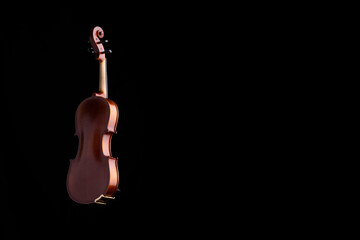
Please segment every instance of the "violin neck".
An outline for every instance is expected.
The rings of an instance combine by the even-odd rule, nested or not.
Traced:
[[[100,68],[99,69],[99,89],[100,93],[103,93],[105,98],[108,98],[108,92],[107,75],[107,70],[106,57],[103,61],[99,61]]]

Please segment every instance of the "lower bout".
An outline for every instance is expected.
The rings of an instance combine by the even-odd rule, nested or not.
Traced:
[[[110,177],[109,178],[109,182],[107,190],[105,194],[105,196],[112,197],[113,197],[117,191],[119,182],[118,165],[118,159],[116,158],[109,157],[108,161],[109,167],[109,173]]]

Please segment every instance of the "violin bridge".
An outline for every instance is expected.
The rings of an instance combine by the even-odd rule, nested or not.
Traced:
[[[111,199],[115,199],[115,197],[106,196],[102,194],[101,194],[99,198],[98,196],[97,200],[96,198],[94,202],[98,204],[101,204],[106,205],[107,201]]]

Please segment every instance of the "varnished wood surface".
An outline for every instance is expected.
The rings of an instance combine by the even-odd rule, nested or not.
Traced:
[[[92,203],[102,195],[110,197],[113,197],[117,189],[119,180],[117,163],[117,159],[112,157],[111,152],[111,140],[112,136],[116,131],[116,127],[118,119],[118,108],[114,102],[101,96],[93,96],[84,100],[79,106],[76,112],[75,123],[76,131],[75,135],[79,137],[79,142],[78,151],[76,157],[70,161],[70,165],[67,178],[67,189],[70,197],[76,202],[84,204]]]
[[[95,58],[101,62],[105,60],[105,50],[103,44],[102,44],[100,39],[104,37],[104,32],[102,28],[98,26],[95,26],[90,33],[90,35],[89,39],[95,53]]]

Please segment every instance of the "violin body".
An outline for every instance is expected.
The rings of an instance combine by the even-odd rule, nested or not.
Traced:
[[[81,102],[77,109],[75,119],[75,135],[79,137],[79,142],[77,154],[75,158],[70,160],[70,165],[67,178],[67,187],[68,193],[72,200],[78,203],[86,204],[93,203],[105,203],[109,199],[113,199],[118,187],[119,181],[117,159],[111,156],[111,141],[112,135],[116,133],[116,128],[118,120],[118,108],[115,102],[109,99],[102,97],[101,94],[94,94],[94,96],[88,98]]]

